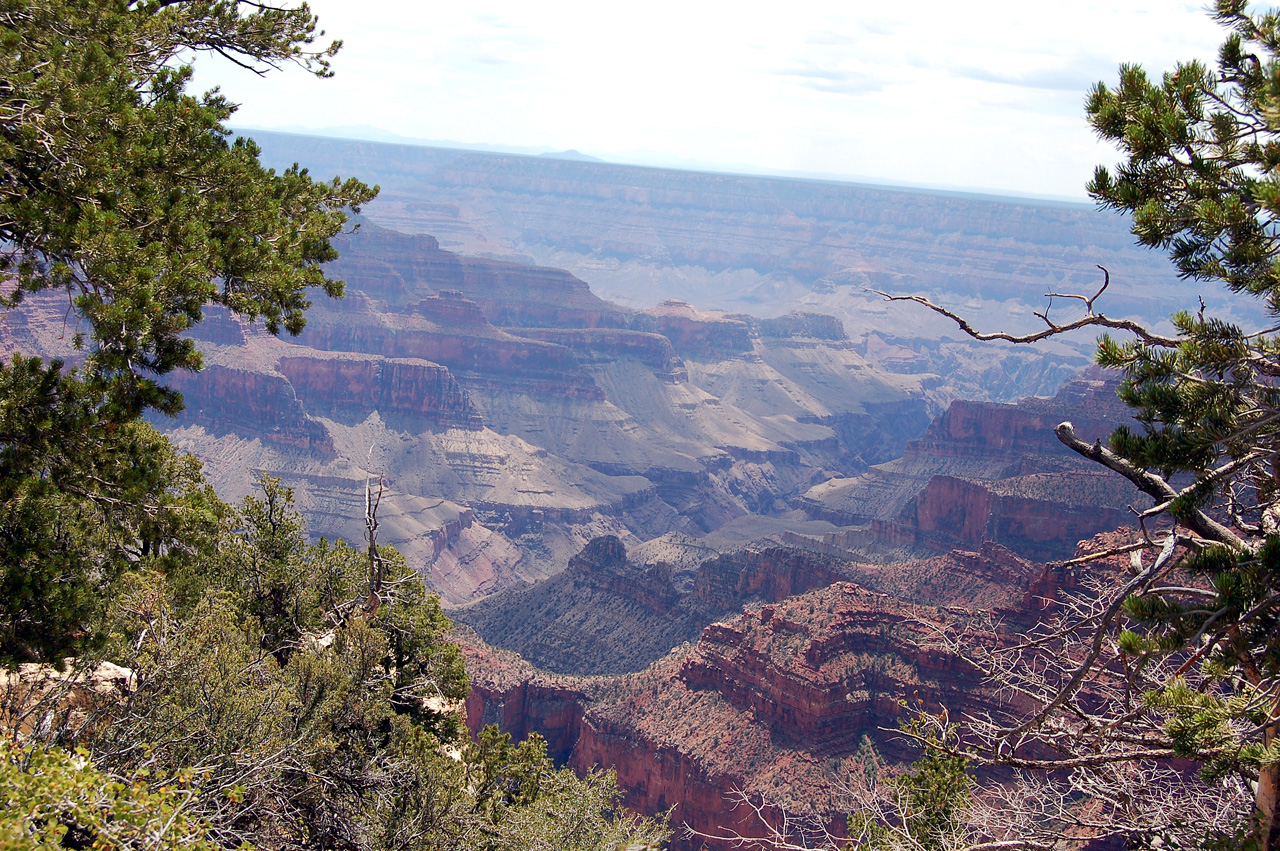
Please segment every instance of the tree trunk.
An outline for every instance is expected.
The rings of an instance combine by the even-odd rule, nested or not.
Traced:
[[[1259,822],[1259,830],[1260,848],[1264,851],[1280,851],[1280,766],[1273,765],[1265,767],[1260,770],[1255,800]],[[1280,717],[1280,697],[1278,697],[1270,714],[1271,724],[1263,731],[1263,746],[1270,747],[1276,739],[1276,724]]]

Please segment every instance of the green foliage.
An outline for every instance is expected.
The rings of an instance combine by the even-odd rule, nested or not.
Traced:
[[[1100,342],[1098,362],[1126,371],[1121,396],[1134,410],[1142,430],[1120,429],[1110,438],[1113,450],[1138,469],[1188,477],[1162,506],[1175,520],[1203,533],[1202,509],[1231,521],[1232,530],[1215,535],[1218,547],[1200,548],[1177,567],[1186,582],[1140,589],[1125,605],[1131,622],[1120,638],[1122,649],[1143,666],[1165,657],[1183,660],[1175,675],[1145,693],[1146,705],[1165,719],[1164,730],[1174,751],[1196,761],[1209,782],[1233,773],[1257,784],[1260,815],[1272,834],[1263,847],[1280,847],[1280,744],[1275,735],[1280,699],[1276,684],[1280,666],[1280,481],[1273,462],[1280,445],[1280,394],[1274,378],[1280,373],[1280,339],[1271,331],[1253,334],[1206,314],[1203,302],[1198,313],[1181,312],[1172,317],[1178,336],[1167,344]],[[1117,143],[1127,158],[1114,172],[1099,167],[1088,190],[1104,206],[1130,213],[1140,242],[1167,251],[1182,276],[1221,283],[1262,300],[1271,316],[1280,316],[1280,145],[1280,12],[1250,13],[1244,0],[1217,0],[1215,17],[1230,30],[1214,70],[1192,61],[1153,81],[1139,67],[1122,66],[1116,89],[1098,83],[1088,99],[1088,117],[1100,137]]]
[[[267,477],[237,511],[221,503],[202,479],[195,459],[180,456],[139,418],[149,409],[175,414],[182,399],[160,383],[165,373],[202,365],[187,331],[212,303],[263,323],[271,333],[301,331],[309,288],[340,296],[343,284],[325,277],[321,265],[337,256],[329,241],[375,192],[356,180],[316,182],[298,165],[278,174],[259,165],[257,146],[225,130],[235,107],[216,92],[187,95],[190,55],[211,51],[259,71],[293,62],[323,78],[339,43],[316,47],[317,23],[309,9],[232,0],[7,0],[0,9],[0,308],[15,309],[33,292],[64,290],[79,327],[77,367],[20,355],[0,367],[0,665],[79,655],[77,673],[109,658],[132,672],[123,693],[68,679],[49,691],[35,690],[6,717],[45,720],[6,733],[85,748],[78,757],[56,749],[9,749],[0,765],[0,847],[236,847],[249,843],[265,849],[618,848],[665,837],[664,825],[623,813],[613,777],[553,771],[538,740],[515,745],[492,730],[469,746],[458,714],[468,681],[438,600],[393,549],[362,553],[341,542],[308,544],[288,488]],[[376,582],[367,570],[371,558],[382,566]]]
[[[1280,78],[1274,56],[1280,48],[1280,14],[1249,15],[1246,0],[1217,0],[1215,17],[1231,31],[1220,50],[1216,71],[1198,62],[1183,63],[1154,83],[1139,66],[1121,65],[1119,85],[1113,90],[1101,82],[1094,87],[1087,104],[1088,118],[1100,137],[1115,142],[1129,157],[1115,172],[1099,166],[1088,189],[1103,205],[1133,213],[1134,231],[1142,243],[1167,251],[1183,276],[1222,281],[1232,289],[1264,297],[1272,311],[1280,310],[1280,266],[1276,262],[1275,235],[1280,202],[1280,144],[1275,137],[1274,122]]]
[[[25,747],[7,743],[0,745],[0,851],[49,851],[66,848],[89,848],[160,851],[187,849],[191,851],[213,851],[219,847],[207,838],[205,825],[190,816],[191,804],[198,794],[194,787],[195,773],[188,771],[171,787],[153,790],[143,774],[122,780],[108,777],[96,769],[82,752],[74,754],[62,750]]]
[[[443,847],[498,849],[534,847],[610,848],[611,837],[661,838],[663,825],[628,815],[618,805],[619,793],[610,775],[581,778],[553,769],[538,738],[515,745],[492,727],[470,743],[458,715],[468,687],[459,649],[448,641],[449,622],[418,577],[391,548],[383,551],[386,567],[379,605],[370,611],[366,555],[340,542],[308,544],[289,489],[263,476],[258,492],[235,511],[226,510],[213,545],[191,553],[178,571],[135,570],[118,579],[108,615],[105,654],[132,671],[136,680],[126,701],[103,701],[93,722],[63,734],[89,749],[96,764],[114,776],[148,775],[155,786],[173,785],[198,767],[200,796],[190,804],[214,841],[227,848],[246,842],[261,848],[323,847],[373,851]]]
[[[182,462],[137,420],[148,407],[171,413],[181,409],[180,395],[160,385],[160,377],[175,369],[199,369],[200,353],[182,332],[201,319],[205,304],[217,304],[264,322],[271,332],[301,330],[309,287],[340,296],[342,282],[326,279],[320,264],[337,256],[328,241],[375,191],[353,180],[316,183],[297,166],[279,174],[260,165],[252,142],[229,139],[224,124],[235,108],[215,91],[196,98],[184,91],[192,70],[181,62],[193,52],[213,51],[258,68],[294,62],[324,76],[336,45],[313,49],[317,23],[305,5],[290,9],[223,0],[14,0],[0,7],[0,276],[0,306],[15,308],[27,293],[64,289],[80,329],[74,341],[86,353],[77,369],[18,355],[0,371],[0,663],[59,659],[95,644],[98,600],[123,568],[173,546],[184,548],[195,523],[217,522]]]
[[[929,729],[920,716],[905,723],[902,729],[923,744],[924,754],[905,771],[884,781],[886,796],[891,806],[890,812],[855,811],[848,816],[849,835],[858,839],[857,847],[879,851],[908,848],[924,851],[942,851],[953,846],[953,840],[962,835],[967,824],[973,780],[967,772],[969,760],[953,751],[959,740],[955,727],[946,727],[938,734]]]
[[[192,70],[180,60],[191,51],[214,51],[254,66],[294,61],[327,75],[327,58],[338,47],[311,50],[316,24],[307,7],[275,8],[229,0],[14,0],[0,10],[0,117],[0,239],[7,245],[2,270],[18,282],[6,300],[16,304],[24,292],[65,288],[90,331],[89,373],[127,413],[151,406],[175,411],[180,400],[148,377],[178,368],[198,368],[199,354],[181,332],[200,320],[204,304],[218,303],[248,317],[261,317],[271,332],[301,330],[308,287],[340,295],[341,283],[326,279],[319,265],[337,255],[328,242],[345,223],[344,207],[356,209],[376,194],[355,180],[317,183],[296,166],[279,175],[260,166],[257,147],[243,138],[230,143],[224,124],[235,108],[215,91],[198,97],[184,93]]]
[[[1241,552],[1222,547],[1201,550],[1186,561],[1185,569],[1207,593],[1199,595],[1156,594],[1133,597],[1126,605],[1134,625],[1120,637],[1125,650],[1137,660],[1196,650],[1188,664],[1195,663],[1196,683],[1180,675],[1144,695],[1146,703],[1166,718],[1164,728],[1176,753],[1196,761],[1206,782],[1214,782],[1231,773],[1255,776],[1263,769],[1280,766],[1280,740],[1263,734],[1274,721],[1275,695],[1266,685],[1280,676],[1280,602],[1275,598],[1280,585],[1280,535],[1267,537],[1255,551]]]
[[[0,365],[0,664],[41,659],[58,661],[98,643],[102,637],[96,625],[105,593],[119,573],[138,563],[173,563],[201,547],[218,524],[223,507],[202,480],[195,459],[177,456],[163,438],[141,421],[104,424],[96,411],[98,397],[90,386],[60,373],[57,362],[45,367],[38,359],[16,356],[10,365]]]

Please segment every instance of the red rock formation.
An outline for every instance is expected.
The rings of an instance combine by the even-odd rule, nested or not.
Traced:
[[[391,358],[419,359],[447,366],[451,372],[466,377],[470,385],[494,382],[506,389],[519,389],[553,398],[602,399],[603,393],[566,347],[537,340],[526,340],[489,329],[488,334],[469,334],[462,331],[418,328],[399,328],[378,322],[328,322],[312,321],[298,338],[306,345],[323,350],[365,353]]]
[[[448,327],[461,328],[487,329],[492,327],[479,305],[465,297],[462,293],[451,290],[443,290],[439,295],[429,297],[412,306],[410,310],[425,317],[432,322]]]
[[[668,301],[657,307],[644,311],[652,330],[668,338],[678,353],[687,356],[723,357],[750,352],[752,347],[750,326],[746,322],[715,313],[699,311],[682,301]]]
[[[1079,538],[1129,523],[1128,505],[1143,500],[1125,480],[1080,458],[1057,442],[1052,427],[1071,419],[1080,434],[1103,438],[1132,413],[1115,395],[1116,378],[1094,371],[1064,385],[1056,397],[1026,399],[1014,405],[957,401],[931,423],[923,437],[908,442],[901,458],[875,466],[855,478],[830,480],[812,488],[796,502],[812,517],[846,525],[869,524],[876,542],[884,546],[943,551],[958,546],[973,548],[986,540],[999,541],[1035,559],[1068,557]]]
[[[276,369],[286,377],[309,411],[319,414],[353,414],[362,420],[370,410],[378,410],[384,415],[409,416],[430,425],[479,429],[482,425],[481,418],[468,397],[444,366],[416,359],[388,358],[313,357],[294,356],[280,358]]]
[[[628,327],[632,312],[594,296],[585,282],[562,270],[459,255],[441,249],[436,238],[420,233],[400,233],[366,224],[357,236],[335,239],[341,257],[331,265],[331,273],[344,279],[351,289],[362,290],[397,311],[418,303],[425,296],[453,291],[476,303],[489,322],[497,326],[608,328]]]
[[[824,587],[848,577],[840,561],[815,557],[809,553],[778,547],[756,552],[726,554],[705,562],[698,568],[691,595],[711,611],[724,612],[736,609],[745,601],[753,599],[775,602],[797,594]]]
[[[1064,557],[1083,538],[1128,524],[1133,515],[1120,506],[1127,500],[1137,503],[1140,497],[1125,480],[1104,471],[1064,472],[986,482],[934,475],[921,493],[904,510],[903,523],[919,532],[916,541],[944,551],[954,546],[977,547],[985,541],[1001,543],[1030,558]]]
[[[747,316],[732,316],[748,322],[761,337],[770,338],[806,338],[830,341],[849,341],[841,320],[833,316],[808,312],[795,311],[784,316],[767,319],[759,319]]]
[[[473,684],[466,702],[467,726],[474,737],[483,727],[494,724],[520,742],[535,732],[546,740],[548,756],[561,766],[568,762],[581,736],[585,697],[578,689],[552,681],[523,681],[509,689],[501,691]]]
[[[669,339],[661,334],[621,329],[581,329],[521,328],[519,333],[522,337],[560,344],[569,348],[585,363],[602,363],[624,358],[637,360],[672,382],[687,381],[688,377]]]
[[[652,814],[676,806],[672,821],[712,834],[732,830],[759,835],[760,828],[749,808],[732,809],[726,797],[736,789],[794,812],[814,812],[836,827],[849,804],[839,789],[865,775],[864,757],[871,742],[881,758],[894,762],[915,758],[899,737],[884,734],[904,712],[898,700],[907,695],[934,707],[943,702],[956,712],[986,706],[975,672],[954,657],[921,647],[927,621],[956,616],[933,608],[907,605],[845,582],[708,626],[696,644],[676,651],[641,673],[613,679],[556,678],[535,671],[513,655],[474,646],[467,650],[469,669],[479,681],[469,705],[477,720],[509,717],[519,730],[529,729],[517,707],[531,705],[559,744],[574,727],[570,712],[578,707],[577,736],[567,762],[581,771],[596,765],[615,767],[629,805]],[[700,847],[678,840],[673,849]]]
[[[308,418],[290,383],[278,374],[211,364],[199,373],[176,372],[167,377],[166,383],[183,394],[188,415],[193,421],[209,423],[216,429],[245,431],[254,434],[269,442],[327,456],[335,452],[332,441],[322,425]]]
[[[464,628],[459,628],[454,637],[465,658],[471,685],[466,702],[466,723],[473,737],[484,727],[495,723],[519,742],[535,732],[547,741],[548,755],[560,765],[566,764],[580,737],[587,696],[576,679],[543,674],[516,654],[488,646]]]

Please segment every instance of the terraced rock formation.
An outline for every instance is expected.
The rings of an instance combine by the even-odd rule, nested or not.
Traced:
[[[1115,394],[1115,378],[1093,369],[1065,384],[1053,398],[1027,398],[1014,405],[958,401],[932,422],[924,436],[909,442],[901,458],[875,465],[854,477],[834,477],[811,488],[794,503],[812,518],[850,527],[824,540],[850,557],[883,560],[960,547],[974,548],[985,541],[998,542],[1032,559],[1067,558],[1081,538],[1131,523],[1130,505],[1148,507],[1125,480],[1084,460],[1059,444],[1052,430],[1061,421],[1073,421],[1078,434],[1101,439],[1131,415]]]
[[[695,643],[682,645],[641,672],[614,678],[559,677],[533,668],[517,656],[488,647],[474,637],[461,638],[474,684],[468,703],[468,723],[477,729],[484,723],[506,721],[516,732],[545,734],[554,757],[583,771],[594,765],[613,766],[633,808],[656,813],[674,806],[673,821],[706,833],[761,835],[762,828],[749,806],[733,807],[728,797],[737,791],[793,813],[806,813],[837,829],[851,802],[843,791],[865,781],[868,771],[915,758],[910,746],[890,732],[904,713],[898,698],[909,694],[933,707],[943,702],[955,711],[989,705],[976,674],[957,658],[919,649],[931,620],[958,617],[954,612],[902,602],[851,583],[838,582],[824,588],[754,608],[729,621],[708,625]],[[699,842],[677,842],[673,848],[701,848]]]
[[[453,254],[427,236],[407,236],[368,226],[345,240],[336,273],[347,277],[348,297],[314,304],[301,337],[280,341],[218,309],[192,330],[205,357],[205,370],[168,379],[186,397],[186,410],[177,420],[155,420],[182,448],[201,457],[215,486],[229,500],[251,491],[256,473],[279,476],[294,489],[314,534],[361,540],[364,487],[382,485],[382,541],[398,546],[452,605],[557,573],[592,538],[613,534],[633,545],[672,532],[702,535],[744,518],[788,512],[788,501],[836,472],[850,474],[895,454],[926,422],[924,402],[914,384],[870,367],[833,318],[802,313],[766,321],[670,303],[639,312],[603,301],[570,273]],[[55,298],[36,298],[3,316],[0,339],[7,348],[74,358]]]
[[[592,541],[570,560],[566,571],[534,585],[508,589],[450,613],[454,620],[472,627],[489,644],[515,651],[534,665],[549,671],[580,675],[621,673],[641,670],[679,644],[696,639],[708,623],[739,611],[748,600],[774,602],[854,575],[849,567],[838,560],[782,547],[738,551],[706,559],[695,567],[676,567],[669,563],[641,564],[630,559],[620,539],[609,535]]]

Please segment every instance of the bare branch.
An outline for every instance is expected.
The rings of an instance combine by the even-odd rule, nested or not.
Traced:
[[[869,290],[889,301],[908,301],[917,303],[953,321],[963,332],[980,341],[1004,341],[1021,344],[1037,342],[1055,336],[1088,327],[1100,327],[1127,331],[1135,335],[1147,345],[1175,349],[1179,344],[1178,339],[1155,334],[1134,321],[1112,319],[1100,313],[1096,314],[1090,313],[1079,319],[1063,325],[1052,324],[1042,313],[1035,314],[1050,324],[1049,329],[1033,334],[1017,335],[1006,332],[980,332],[961,316],[918,295],[894,295],[878,290]]]
[[[1139,468],[1106,447],[1099,440],[1091,444],[1075,436],[1073,423],[1063,422],[1054,429],[1060,442],[1079,454],[1122,475],[1158,502],[1167,503],[1177,498],[1180,494],[1160,476]],[[1175,519],[1200,536],[1243,552],[1249,549],[1248,545],[1233,532],[1198,509],[1182,509],[1173,515]]]

